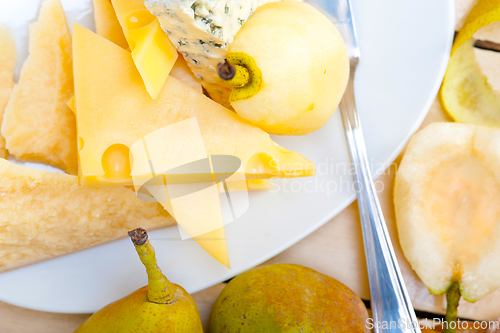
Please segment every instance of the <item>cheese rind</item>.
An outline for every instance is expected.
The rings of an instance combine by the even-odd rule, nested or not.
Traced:
[[[182,54],[197,77],[208,92],[212,99],[230,108],[228,100],[232,87],[222,81],[217,75],[217,65],[226,58],[227,48],[243,24],[258,7],[270,2],[281,1],[281,0],[176,0],[146,0],[145,4],[152,13],[158,17],[162,27],[178,50]]]
[[[0,126],[2,122],[4,111],[10,96],[14,83],[14,68],[16,61],[16,53],[14,37],[9,29],[5,25],[0,25]],[[5,139],[0,133],[0,158],[7,158],[8,152],[5,146]]]
[[[156,100],[151,99],[145,89],[140,76],[129,53],[81,26],[74,25],[75,84],[79,141],[80,179],[83,186],[133,185],[129,162],[133,162],[134,177],[147,180],[153,177],[148,160],[129,155],[127,151],[135,143],[151,132],[189,118],[196,118],[199,126],[208,155],[229,155],[238,157],[241,161],[246,179],[265,179],[277,177],[297,177],[314,175],[315,169],[314,164],[295,152],[291,152],[275,144],[267,133],[245,122],[234,113],[172,77],[168,78]],[[177,142],[161,142],[167,159],[173,150],[182,149],[182,135]],[[122,161],[107,159],[117,155],[105,153],[108,149],[122,152]],[[109,165],[117,166],[116,171],[110,172]]]
[[[159,204],[142,201],[136,197],[134,192],[123,187],[91,188],[83,188],[79,186],[77,177],[69,175],[16,165],[5,160],[0,159],[0,223],[0,271],[7,270],[60,256],[125,237],[128,231],[137,227],[142,227],[148,230],[167,227],[175,224],[174,220]]]
[[[66,105],[67,100],[73,95],[73,72],[71,48],[71,37],[62,6],[59,0],[46,0],[42,5],[38,21],[30,26],[29,49],[30,53],[22,68],[18,84],[14,87],[5,111],[1,131],[6,140],[6,145],[10,153],[21,160],[30,160],[50,164],[72,174],[77,174],[77,152],[75,115]]]

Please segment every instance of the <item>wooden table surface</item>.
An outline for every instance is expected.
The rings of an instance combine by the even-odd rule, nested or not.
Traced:
[[[264,264],[289,263],[301,264],[333,277],[346,284],[364,299],[369,299],[368,285],[362,244],[359,218],[355,202],[317,231]],[[416,309],[432,313],[442,314],[444,310],[444,296],[432,296],[416,276],[402,254],[395,226],[392,198],[392,189],[395,172],[401,157],[399,157],[378,180],[378,185],[383,188],[379,196],[400,265],[414,305]],[[0,332],[61,333],[73,332],[90,314],[73,315],[41,312],[21,308],[0,302]],[[465,318],[485,320],[497,320],[500,316],[500,290],[473,304],[461,301],[459,315]],[[483,50],[478,56],[478,61],[494,87],[500,90],[500,55]],[[220,284],[193,295],[198,305],[202,319],[206,323],[212,304],[224,286]],[[464,18],[476,0],[456,0],[457,30],[462,25]],[[437,121],[448,121],[436,98],[422,127]]]

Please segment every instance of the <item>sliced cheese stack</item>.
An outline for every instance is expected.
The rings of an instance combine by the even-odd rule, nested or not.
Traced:
[[[1,131],[6,140],[6,145],[10,153],[22,160],[31,160],[50,164],[72,174],[77,174],[77,153],[75,117],[66,104],[68,99],[73,95],[73,73],[71,49],[71,37],[63,9],[59,0],[47,0],[42,5],[38,21],[30,26],[29,49],[30,53],[22,68],[19,81],[13,90],[5,111]]]
[[[112,0],[113,6],[126,38],[131,50],[133,59],[138,70],[151,97],[155,99],[163,86],[178,56],[176,49],[163,30],[155,16],[150,13],[146,8],[143,0]]]
[[[242,0],[238,1],[224,0],[220,1],[204,0],[195,1],[173,0],[144,0],[149,10],[159,18],[161,25],[175,46],[184,57],[199,80],[214,100],[230,108],[228,100],[232,87],[223,82],[217,75],[217,65],[226,58],[227,48],[240,28],[255,10],[264,4],[282,0]]]
[[[127,231],[141,226],[148,230],[167,227],[176,223],[159,204],[139,200],[133,191],[122,187],[94,188],[83,188],[79,186],[77,177],[69,175],[15,165],[0,158],[0,208],[1,212],[0,221],[0,272],[77,251],[127,236]]]
[[[14,38],[10,31],[7,27],[0,25],[0,125],[2,122],[4,111],[10,96],[14,83],[14,68],[16,61],[16,51]],[[5,139],[0,133],[0,158],[7,158],[8,152],[5,146]]]

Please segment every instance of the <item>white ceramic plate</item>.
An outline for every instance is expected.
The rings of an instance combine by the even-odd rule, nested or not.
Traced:
[[[357,76],[356,92],[370,160],[375,175],[380,174],[398,155],[409,138],[422,122],[437,92],[447,64],[454,27],[454,14],[453,1],[420,0],[416,1],[386,0],[353,0],[362,56]],[[323,129],[305,137],[275,137],[276,141],[288,149],[295,150],[317,164],[318,176],[308,179],[276,181],[276,190],[250,193],[250,209],[240,218],[226,227],[232,270],[228,269],[217,263],[192,240],[180,240],[178,228],[174,227],[151,232],[149,237],[157,251],[159,264],[169,279],[184,286],[189,292],[196,292],[225,280],[274,256],[309,234],[328,221],[355,199],[349,165],[349,160],[339,112],[331,120]],[[124,239],[108,244],[16,270],[0,274],[0,300],[20,306],[37,310],[70,313],[90,313],[124,296],[147,283],[146,275],[129,240]],[[27,56],[27,24],[35,19],[41,0],[0,1],[0,22],[8,24],[15,31],[19,54],[18,74],[22,62]],[[75,21],[93,29],[91,0],[62,0],[70,26]]]

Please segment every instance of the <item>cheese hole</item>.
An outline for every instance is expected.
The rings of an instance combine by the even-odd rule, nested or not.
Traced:
[[[139,29],[148,25],[156,19],[156,17],[146,10],[139,10],[129,15],[129,16],[126,21],[126,28],[129,30]]]
[[[84,146],[84,141],[82,137],[78,137],[78,150],[81,151],[83,150]]]
[[[258,174],[268,176],[275,176],[278,172],[278,168],[276,160],[272,156],[267,153],[260,152],[255,154],[247,161],[246,168],[246,173],[253,174]]]
[[[130,151],[128,147],[122,144],[113,144],[106,149],[102,156],[101,161],[102,168],[105,173],[106,178],[115,180],[126,179],[130,178],[131,172],[131,164],[130,155]]]

